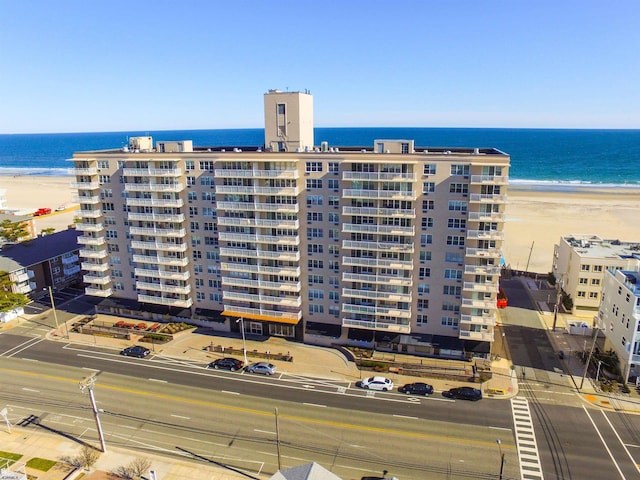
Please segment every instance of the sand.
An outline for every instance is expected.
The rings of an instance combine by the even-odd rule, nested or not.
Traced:
[[[13,177],[0,177],[0,189],[6,190],[4,195],[6,210],[19,214],[29,214],[42,207],[51,208],[52,214],[40,217],[34,217],[37,234],[46,228],[54,228],[56,232],[63,230],[73,223],[79,205],[73,201],[73,197],[77,195],[77,191],[71,188],[71,183],[76,179],[72,177],[33,176],[17,176]],[[58,206],[65,206],[65,211],[54,211]]]
[[[607,239],[618,239],[622,241],[640,241],[640,189],[619,189],[588,187],[577,187],[542,190],[537,188],[511,186],[508,190],[508,201],[506,209],[505,240],[503,244],[503,252],[506,263],[515,269],[524,269],[528,266],[529,271],[544,273],[551,271],[554,246],[563,235],[578,234],[594,234]],[[16,177],[0,177],[0,189],[7,189],[5,194],[7,209],[14,210],[34,211],[42,206],[54,209],[62,204],[69,208],[63,212],[56,212],[44,217],[36,217],[36,228],[39,232],[44,228],[52,227],[59,231],[72,224],[78,205],[72,201],[76,193],[71,187],[74,177],[45,177],[20,176]]]

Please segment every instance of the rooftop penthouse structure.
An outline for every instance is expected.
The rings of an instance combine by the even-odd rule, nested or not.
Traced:
[[[387,350],[458,358],[488,355],[493,342],[509,163],[509,155],[493,148],[432,148],[415,146],[412,139],[373,139],[370,146],[346,147],[315,143],[313,132],[313,105],[311,93],[270,91],[264,95],[265,137],[263,146],[195,146],[188,140],[154,142],[151,137],[135,137],[125,149],[74,153],[73,159],[81,221],[78,225],[86,293],[107,298],[114,311],[202,322],[220,330],[237,331],[242,325],[248,333],[288,337],[316,345],[349,344]]]

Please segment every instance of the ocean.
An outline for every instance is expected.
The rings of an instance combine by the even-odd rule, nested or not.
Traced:
[[[328,142],[330,146],[373,146],[374,139],[414,139],[417,147],[494,147],[511,155],[510,183],[514,185],[563,188],[580,185],[640,189],[640,130],[607,130],[464,128],[315,128],[315,143]],[[258,146],[263,144],[263,129],[219,129],[215,130],[196,130],[39,134],[0,134],[0,175],[69,175],[70,162],[73,152],[80,151],[118,148],[126,145],[130,136],[151,135],[156,140],[193,140],[194,146]]]

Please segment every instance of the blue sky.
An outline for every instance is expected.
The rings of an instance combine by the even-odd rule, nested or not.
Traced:
[[[62,132],[234,128],[259,128],[263,126],[262,96],[268,89],[309,90],[314,96],[315,124],[319,127],[364,126],[589,128],[640,128],[640,3],[636,0],[538,0],[534,1],[422,0],[317,0],[146,1],[0,0],[0,133]]]

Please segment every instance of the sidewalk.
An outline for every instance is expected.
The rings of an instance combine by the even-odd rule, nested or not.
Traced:
[[[287,353],[294,358],[291,362],[272,360],[280,372],[285,372],[289,375],[324,378],[355,383],[363,377],[375,375],[374,372],[362,371],[338,349],[303,344],[276,337],[253,337],[249,334],[245,340],[249,363],[265,360],[251,355],[254,350],[260,352]],[[227,469],[194,462],[176,460],[158,455],[137,454],[128,450],[108,447],[108,452],[100,456],[91,473],[81,477],[86,480],[105,480],[109,478],[109,474],[139,458],[149,458],[158,479],[190,479],[233,480],[247,477]],[[22,454],[22,458],[11,470],[23,471],[18,467],[35,456],[57,461],[64,457],[75,457],[80,453],[82,445],[64,437],[31,429],[13,427],[10,434],[6,429],[0,432],[0,450]],[[173,341],[163,345],[146,345],[153,350],[153,355],[189,361],[203,366],[225,355],[211,351],[207,347],[220,345],[226,348],[243,349],[243,340],[230,334],[198,328],[176,334]],[[517,394],[517,382],[509,361],[503,359],[492,362],[493,378],[482,385],[484,397],[508,398]],[[127,340],[85,335],[69,332],[66,338],[68,325],[61,324],[58,329],[51,330],[46,337],[51,340],[109,348],[118,351],[135,343]],[[480,385],[443,379],[416,377],[395,373],[385,373],[397,386],[418,381],[433,384],[436,395],[451,388],[464,385],[480,387]],[[47,473],[27,469],[27,473],[37,476],[38,480],[62,480],[69,473],[62,468],[62,461]],[[373,359],[382,359],[395,355],[407,363],[420,363],[424,361],[446,363],[450,361],[382,352],[376,352]],[[70,325],[75,319],[66,322]]]

